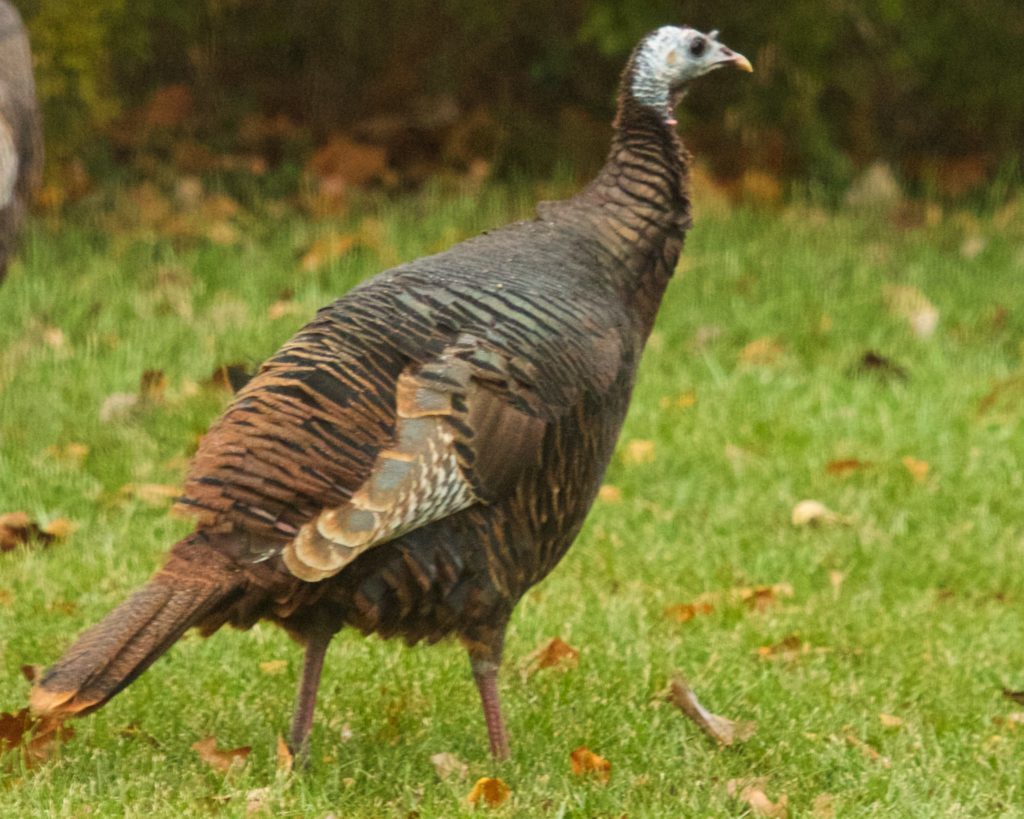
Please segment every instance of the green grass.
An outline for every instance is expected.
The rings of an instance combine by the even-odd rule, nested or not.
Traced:
[[[1019,211],[984,217],[956,213],[931,226],[901,231],[880,218],[794,208],[781,212],[700,212],[647,353],[623,440],[651,439],[655,459],[632,464],[623,446],[607,474],[622,500],[598,502],[577,544],[550,578],[526,595],[512,620],[502,686],[514,750],[510,763],[492,763],[464,652],[452,644],[415,649],[343,632],[328,655],[309,771],[289,778],[275,773],[274,739],[287,727],[300,654],[282,633],[269,626],[185,640],[107,708],[76,723],[77,734],[51,761],[27,771],[9,761],[0,776],[0,816],[245,816],[248,792],[263,787],[266,816],[445,817],[471,812],[462,800],[477,776],[500,776],[514,792],[497,816],[734,816],[748,809],[726,792],[729,779],[763,775],[769,797],[789,796],[790,816],[809,816],[819,794],[832,794],[837,816],[1024,816],[1024,733],[998,720],[1018,709],[1000,688],[1024,688],[1024,384],[1022,380],[1024,229]],[[180,481],[185,458],[228,397],[201,384],[218,364],[262,361],[319,307],[366,275],[526,212],[534,190],[515,197],[497,189],[476,200],[423,195],[388,205],[365,204],[339,224],[310,224],[287,212],[272,218],[240,217],[241,241],[234,246],[99,230],[98,214],[85,209],[62,224],[37,224],[24,257],[0,292],[0,512],[22,509],[44,522],[64,515],[80,526],[65,543],[0,555],[0,712],[22,708],[28,688],[18,666],[52,661],[70,640],[142,581],[188,524],[120,492],[125,483]],[[674,669],[682,669],[709,709],[760,724],[746,745],[718,749],[659,696]],[[794,593],[759,613],[723,595],[711,613],[681,625],[664,616],[664,607],[735,587],[790,583]],[[920,340],[884,304],[885,284],[913,285],[942,313],[935,336]],[[315,275],[299,270],[298,255],[319,233],[354,230],[366,216],[363,246]],[[142,371],[162,368],[170,383],[163,400],[116,421],[98,420],[106,396],[136,390]],[[581,649],[579,667],[522,678],[515,667],[524,655],[555,634]],[[225,778],[206,767],[189,746],[212,733],[223,747],[253,746],[247,767]],[[816,498],[846,518],[846,525],[798,530],[788,519],[795,502]],[[570,774],[569,753],[583,744],[613,762],[608,786]],[[869,348],[906,369],[907,381],[850,374]],[[467,782],[438,781],[428,757],[446,750],[469,763]],[[756,650],[795,634],[813,649],[790,659],[762,660]],[[766,336],[783,349],[773,364],[743,364],[739,351]],[[827,463],[850,457],[869,464],[844,477],[827,473]],[[47,453],[71,442],[90,447],[81,464]],[[916,481],[900,460],[908,455],[931,465],[926,481]],[[290,296],[299,312],[270,320],[268,306]],[[846,739],[862,740],[892,762],[888,767]],[[973,259],[960,251],[971,235],[985,240]],[[260,663],[287,660],[284,673],[267,674]],[[898,715],[903,725],[885,728],[878,714]],[[687,392],[697,399],[691,407],[671,400]]]

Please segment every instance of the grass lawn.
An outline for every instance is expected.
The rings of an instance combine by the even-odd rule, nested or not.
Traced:
[[[26,770],[12,753],[0,760],[0,816],[246,816],[371,817],[447,817],[474,812],[463,800],[478,776],[500,776],[513,793],[495,816],[739,816],[753,809],[728,788],[730,780],[758,777],[769,800],[787,799],[789,816],[1024,816],[1024,730],[1002,688],[1024,689],[1024,215],[1023,205],[982,216],[953,212],[908,229],[881,218],[795,207],[781,211],[699,210],[677,278],[667,292],[608,484],[576,545],[555,572],[522,600],[511,623],[502,688],[514,748],[510,763],[490,762],[483,723],[463,650],[454,644],[414,649],[342,632],[329,653],[307,773],[290,777],[276,771],[275,740],[288,724],[301,652],[271,626],[185,640],[105,709],[74,724],[78,734],[48,761]],[[206,381],[219,364],[257,365],[320,307],[365,276],[526,212],[536,193],[493,190],[476,199],[426,194],[383,205],[366,202],[339,220],[312,223],[276,205],[226,215],[214,242],[150,229],[133,213],[113,231],[101,203],[55,224],[38,223],[0,295],[0,512],[23,510],[42,523],[67,517],[79,528],[59,543],[0,554],[0,711],[18,711],[29,691],[19,666],[53,661],[76,633],[106,612],[154,569],[166,547],[188,530],[151,487],[177,484],[197,439],[230,397]],[[759,724],[745,744],[718,748],[660,694],[679,668],[712,711]],[[580,651],[577,668],[522,673],[523,658],[556,634]],[[223,748],[253,746],[245,767],[225,776],[201,761],[190,745],[212,734]],[[572,775],[568,755],[582,744],[612,762],[610,782]],[[818,499],[840,518],[819,527],[795,527],[790,510],[802,499]],[[448,751],[468,764],[468,778],[440,781],[429,758]],[[146,370],[162,370],[167,382],[128,408],[110,395],[136,392]],[[939,313],[934,334],[918,338],[901,312],[929,321],[922,293]],[[316,240],[350,252],[301,264]],[[688,623],[666,615],[666,607],[709,601]],[[903,369],[856,367],[869,349]],[[784,584],[752,606],[738,589]]]

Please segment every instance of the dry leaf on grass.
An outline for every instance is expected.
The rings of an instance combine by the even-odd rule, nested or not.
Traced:
[[[627,442],[623,451],[623,462],[629,465],[637,465],[649,463],[654,461],[656,457],[655,445],[653,441],[644,439],[634,439]]]
[[[246,815],[252,815],[266,810],[269,806],[269,802],[272,795],[272,790],[268,785],[250,790],[246,794]]]
[[[1020,704],[1024,704],[1024,691],[1008,689],[1004,687],[1002,690],[1002,696],[1015,702]]]
[[[891,314],[906,321],[917,338],[927,338],[933,335],[939,321],[939,311],[922,292],[913,286],[889,284],[883,287],[884,299]]]
[[[28,514],[22,511],[0,514],[0,553],[11,551],[20,546],[32,543],[46,546],[57,540],[64,539],[76,528],[75,524],[65,518],[58,518],[45,525],[41,526],[30,518]]]
[[[750,342],[741,349],[738,358],[741,364],[756,366],[767,366],[775,363],[780,360],[784,353],[784,347],[772,337],[762,337]]]
[[[89,446],[78,442],[70,442],[63,445],[53,445],[46,448],[45,452],[48,456],[61,463],[71,466],[80,466],[84,462],[88,455],[90,450]]]
[[[163,506],[178,498],[181,493],[180,487],[176,485],[149,483],[130,483],[121,487],[120,491],[122,495],[129,496],[151,506]]]
[[[477,780],[466,799],[471,804],[476,804],[482,801],[489,807],[497,807],[507,801],[511,793],[509,786],[500,779],[496,778],[485,777]]]
[[[543,645],[524,657],[520,663],[520,667],[524,677],[529,676],[541,669],[552,668],[560,670],[567,670],[577,667],[579,658],[579,651],[563,641],[560,637],[556,636]]]
[[[596,754],[584,746],[581,746],[570,753],[571,770],[575,776],[592,773],[602,782],[607,783],[611,773],[611,763],[606,759]]]
[[[750,609],[761,612],[766,610],[777,604],[781,598],[792,598],[794,594],[793,585],[784,582],[750,587],[741,587],[733,590],[733,594]]]
[[[806,499],[797,503],[793,508],[791,514],[791,524],[798,527],[810,526],[810,527],[834,524],[846,522],[843,518],[819,501],[811,499]]]
[[[206,764],[219,773],[225,774],[234,768],[239,768],[243,766],[251,750],[250,745],[227,750],[221,750],[217,748],[217,739],[213,736],[209,736],[192,744],[192,748]]]
[[[885,713],[879,713],[879,720],[882,725],[887,728],[896,728],[901,727],[904,723],[903,719],[897,716]]]
[[[276,749],[277,771],[287,774],[293,770],[294,764],[294,754],[283,737],[279,734],[276,741]]]
[[[817,795],[812,802],[811,809],[811,815],[812,819],[832,819],[836,816],[835,803],[835,797],[829,793],[825,792]]]
[[[164,397],[168,383],[167,375],[161,370],[157,369],[145,370],[140,378],[139,396],[143,400],[152,403],[160,402]]]
[[[342,257],[356,246],[358,237],[354,234],[332,234],[315,240],[302,257],[300,263],[301,268],[304,272],[311,273],[316,271],[327,264]]]
[[[108,396],[101,404],[98,415],[100,422],[109,423],[127,417],[139,402],[139,395],[132,393],[115,393]]]
[[[879,763],[884,768],[891,768],[892,764],[890,759],[880,753],[870,745],[857,737],[851,733],[847,733],[844,738],[850,745],[860,750],[865,757]]]
[[[766,795],[767,777],[751,777],[753,778],[733,779],[728,781],[726,787],[727,793],[734,798],[746,803],[750,808],[753,815],[770,819],[784,819],[788,813],[788,798],[787,794],[781,794],[775,802]]]
[[[254,376],[248,369],[246,365],[241,363],[233,363],[219,366],[215,369],[207,380],[203,382],[203,386],[228,392],[236,392],[246,385]]]
[[[668,618],[680,623],[686,623],[700,615],[706,615],[714,612],[714,606],[708,602],[696,602],[690,603],[673,604],[664,609],[664,615]]]
[[[847,458],[829,461],[826,465],[826,473],[838,477],[845,477],[857,471],[870,467],[872,463],[855,458]]]
[[[662,396],[659,400],[659,407],[662,409],[686,409],[694,406],[697,401],[697,395],[691,391],[673,396]]]
[[[757,727],[756,721],[736,721],[713,714],[703,707],[683,676],[677,672],[670,682],[669,695],[670,701],[677,707],[707,735],[721,744],[727,746],[744,742],[754,735]]]
[[[20,750],[26,767],[30,768],[49,759],[60,743],[70,740],[74,735],[74,729],[64,725],[61,720],[50,718],[38,718],[32,715],[27,707],[15,713],[0,713],[0,755],[10,751]]]
[[[792,634],[785,637],[780,641],[772,645],[761,646],[756,649],[756,655],[762,660],[792,660],[811,649],[797,634]]]
[[[859,361],[847,371],[847,375],[858,376],[873,376],[883,381],[905,381],[909,378],[906,369],[888,358],[873,350],[869,350],[864,352]]]
[[[1004,716],[998,716],[993,718],[994,724],[1010,728],[1016,730],[1024,726],[1024,712],[1013,712]]]
[[[262,673],[269,675],[276,675],[286,671],[289,661],[281,659],[277,659],[261,662],[260,662],[258,667]]]
[[[446,752],[431,755],[430,760],[439,779],[443,781],[450,780],[456,780],[460,781],[465,780],[468,775],[468,765],[453,754]]]
[[[921,483],[926,481],[930,470],[930,464],[925,461],[917,459],[908,455],[900,459],[903,465],[916,482]]]
[[[280,299],[269,306],[267,312],[268,319],[275,320],[288,316],[297,315],[301,314],[305,312],[303,306],[294,300],[288,299]]]
[[[622,495],[621,490],[617,487],[609,484],[605,484],[600,487],[598,494],[598,498],[603,502],[608,503],[617,503],[621,501]]]

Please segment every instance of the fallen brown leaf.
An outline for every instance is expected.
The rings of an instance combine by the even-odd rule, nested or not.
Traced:
[[[758,647],[756,653],[759,658],[769,660],[775,659],[792,660],[810,649],[797,634],[790,634],[777,643],[771,645]]]
[[[156,369],[152,369],[144,371],[140,379],[139,396],[144,401],[152,403],[160,402],[163,398],[168,384],[168,380],[166,375],[162,370]]]
[[[798,527],[808,526],[813,527],[842,523],[846,523],[846,520],[819,501],[811,499],[806,499],[797,503],[793,508],[791,514],[791,524]]]
[[[0,713],[0,754],[20,749],[26,766],[30,768],[49,759],[59,743],[70,740],[74,735],[74,729],[69,726],[65,726],[61,720],[52,718],[36,718],[27,707],[15,713]]]
[[[20,671],[25,680],[31,683],[34,682],[41,673],[44,667],[40,665],[32,664],[22,664],[20,667]]]
[[[303,312],[303,308],[301,304],[292,300],[281,299],[273,303],[268,307],[267,314],[268,319],[272,320],[276,320],[286,316],[297,315]]]
[[[811,815],[812,819],[832,819],[836,816],[835,803],[835,798],[831,793],[824,792],[817,795],[812,802],[811,809]]]
[[[1024,691],[1012,690],[1004,687],[1002,690],[1002,696],[1020,704],[1024,704]]]
[[[284,672],[287,668],[288,664],[287,660],[277,659],[259,663],[259,668],[262,673],[269,675],[276,675]]]
[[[883,286],[883,293],[886,304],[891,314],[906,321],[917,338],[927,338],[933,335],[939,321],[939,311],[921,291],[910,285],[890,285]]]
[[[477,780],[466,799],[471,804],[476,804],[482,800],[488,807],[497,807],[507,801],[511,793],[509,786],[500,779],[496,778],[485,777]]]
[[[858,749],[868,758],[879,763],[884,768],[891,768],[892,764],[889,758],[880,754],[877,750],[867,743],[850,733],[846,733],[845,739],[849,744]]]
[[[579,651],[563,641],[560,637],[556,636],[524,657],[520,664],[525,676],[531,675],[540,669],[553,668],[560,670],[567,670],[577,667],[579,658]]]
[[[180,494],[180,487],[176,485],[149,483],[130,483],[120,487],[121,494],[135,498],[150,506],[163,506],[177,498]]]
[[[700,615],[706,615],[714,612],[714,606],[708,602],[696,602],[692,603],[685,603],[670,605],[663,610],[666,617],[680,623],[686,623]]]
[[[101,404],[98,415],[100,422],[109,423],[127,417],[139,402],[139,395],[132,393],[115,393],[108,396]]]
[[[431,755],[430,760],[439,779],[443,781],[450,780],[456,780],[460,781],[465,780],[468,775],[468,765],[453,754],[446,752]]]
[[[872,463],[855,458],[849,458],[830,461],[826,465],[826,473],[830,475],[841,477],[845,477],[857,471],[870,467]]]
[[[617,503],[621,501],[622,494],[620,489],[617,487],[609,484],[605,484],[600,487],[598,494],[598,498],[605,503]]]
[[[993,718],[993,724],[1004,726],[1016,730],[1024,726],[1024,712],[1013,712],[1004,716],[998,716]]]
[[[353,234],[332,234],[316,240],[303,255],[300,262],[301,269],[306,272],[312,273],[329,263],[340,258],[354,248],[357,242],[357,236]]]
[[[90,449],[87,445],[75,442],[71,442],[61,446],[54,445],[46,448],[45,453],[50,457],[59,462],[72,466],[80,466],[85,460],[89,453]]]
[[[929,463],[925,461],[917,459],[908,455],[901,459],[902,464],[914,479],[915,481],[920,483],[926,481],[929,473],[930,467]]]
[[[229,392],[237,392],[254,376],[243,363],[232,363],[217,367],[203,385],[215,389],[219,389]]]
[[[847,371],[847,375],[860,376],[874,376],[883,381],[889,381],[893,380],[904,381],[908,380],[908,373],[904,368],[890,359],[873,350],[868,350],[861,357],[858,362]]]
[[[829,579],[833,592],[834,599],[838,599],[840,595],[842,585],[845,579],[845,573],[838,570],[830,570],[829,575]]]
[[[246,815],[252,815],[266,810],[273,791],[269,786],[262,787],[249,790],[246,794]]]
[[[602,782],[608,782],[611,772],[611,763],[606,759],[594,753],[585,746],[581,746],[570,753],[570,761],[573,774],[580,775],[592,773]]]
[[[644,439],[634,439],[627,442],[623,451],[623,462],[630,465],[638,465],[653,462],[656,457],[655,445],[653,441]]]
[[[772,337],[762,337],[750,342],[743,347],[738,356],[740,363],[755,366],[767,366],[775,363],[780,360],[784,353],[784,347]]]
[[[736,721],[713,714],[703,707],[683,676],[677,672],[670,681],[669,694],[670,701],[677,707],[707,735],[722,745],[729,746],[747,741],[755,732],[758,724],[750,721]]]
[[[22,511],[0,514],[0,553],[11,551],[20,546],[35,543],[45,546],[70,534],[76,528],[73,523],[63,518],[58,518],[48,524],[41,526]]]
[[[788,796],[784,794],[780,795],[777,801],[773,802],[766,794],[767,778],[763,777],[732,779],[727,782],[726,789],[729,795],[747,804],[754,815],[774,819],[784,819],[788,813]]]
[[[696,394],[691,392],[687,392],[673,396],[662,396],[659,400],[659,406],[663,409],[686,409],[692,407],[696,404],[697,400]]]
[[[783,582],[769,585],[761,585],[753,587],[742,587],[734,590],[734,594],[750,609],[761,612],[766,610],[777,604],[780,598],[791,598],[794,594],[793,585]]]
[[[277,771],[287,774],[291,772],[294,766],[294,756],[285,739],[280,734],[277,736],[276,747]]]
[[[227,750],[221,750],[217,748],[217,739],[213,736],[209,736],[192,744],[192,749],[196,751],[202,761],[219,773],[225,774],[234,768],[242,767],[252,749],[249,745]]]
[[[897,728],[902,726],[904,722],[903,719],[897,716],[884,713],[879,713],[879,720],[882,725],[887,728]]]

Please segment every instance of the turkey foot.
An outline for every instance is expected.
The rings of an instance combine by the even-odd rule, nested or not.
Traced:
[[[722,745],[727,746],[743,742],[750,738],[756,730],[756,723],[748,721],[735,721],[712,713],[703,707],[683,676],[677,672],[670,683],[669,697],[672,703],[678,708],[706,734]]]

